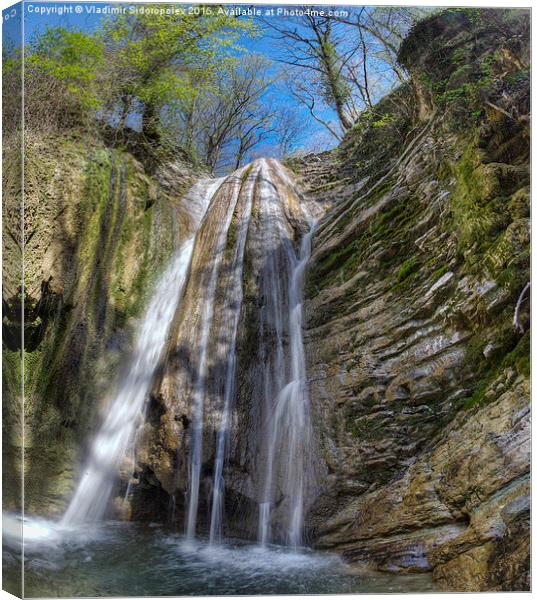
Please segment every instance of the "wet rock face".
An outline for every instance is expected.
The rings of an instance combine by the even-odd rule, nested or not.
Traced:
[[[278,404],[280,393],[292,378],[292,337],[290,311],[293,302],[291,284],[300,249],[300,241],[308,231],[308,209],[319,210],[313,201],[307,202],[306,210],[295,190],[290,174],[275,161],[261,159],[221,179],[196,238],[189,277],[170,338],[169,349],[156,382],[146,422],[139,434],[131,505],[133,516],[170,521],[181,530],[189,517],[195,468],[199,484],[199,497],[195,499],[196,531],[208,533],[213,516],[214,486],[220,435],[225,416],[227,420],[223,474],[225,482],[223,534],[250,539],[257,539],[260,507],[270,495],[272,540],[286,541],[294,496],[289,486],[306,479],[299,487],[306,506],[313,500],[315,479],[310,463],[315,452],[303,450],[310,441],[306,434],[297,440],[285,412],[286,397]],[[271,424],[275,414],[283,409],[282,432],[273,432]],[[295,465],[303,465],[295,477],[290,477],[288,456],[292,453]],[[275,455],[270,456],[272,433],[279,437]],[[160,511],[163,492],[168,496],[168,510]],[[229,410],[225,402],[228,386],[230,391]]]
[[[364,562],[382,570],[407,572],[431,570],[440,587],[456,590],[527,589],[527,476],[529,472],[529,307],[524,290],[529,279],[528,138],[524,113],[529,88],[509,83],[521,75],[524,52],[506,68],[502,50],[505,39],[497,35],[492,71],[499,74],[489,93],[494,105],[499,89],[511,89],[510,117],[495,109],[483,113],[478,126],[466,119],[458,99],[439,112],[432,106],[440,101],[430,90],[431,112],[424,117],[415,85],[397,91],[398,107],[386,98],[377,109],[378,122],[392,121],[397,128],[357,124],[338,149],[316,161],[311,156],[295,164],[306,190],[327,207],[334,189],[334,204],[317,226],[306,287],[308,379],[316,430],[328,474],[308,519],[319,546],[339,551],[353,561]],[[468,37],[452,39],[460,30],[440,21],[436,45],[453,44],[475,58],[484,47],[467,48]],[[375,165],[367,160],[368,149],[378,154]],[[384,143],[392,151],[383,155],[375,149]],[[420,58],[415,73],[429,68]],[[394,129],[405,132],[404,144]],[[413,67],[408,49],[406,66]],[[416,107],[411,117],[405,106]]]
[[[79,461],[83,460],[84,449],[106,406],[111,381],[115,381],[124,366],[122,360],[129,353],[138,318],[150,295],[153,284],[189,225],[189,217],[180,204],[182,191],[196,180],[196,173],[179,164],[163,166],[160,173],[150,177],[139,162],[126,153],[108,148],[94,140],[59,139],[35,140],[29,133],[25,155],[25,392],[25,483],[26,511],[52,515],[61,515],[74,487]],[[20,305],[20,293],[10,280],[2,298],[11,317]],[[9,322],[7,326],[19,329],[19,335],[10,336],[14,345],[5,354],[12,364],[11,356],[20,351],[20,324]],[[22,439],[13,439],[13,451],[20,450]],[[176,178],[176,193],[171,193],[171,182]]]

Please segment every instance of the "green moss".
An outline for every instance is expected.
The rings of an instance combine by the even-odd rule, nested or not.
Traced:
[[[297,176],[299,176],[302,174],[302,170],[300,165],[297,159],[291,157],[287,157],[283,159],[283,164]]]
[[[9,393],[12,396],[19,394],[21,390],[21,356],[19,352],[9,350],[5,347],[2,348],[2,366],[4,391]]]
[[[506,323],[499,332],[495,342],[499,347],[488,359],[484,357],[483,352],[486,343],[477,337],[467,346],[467,360],[477,366],[478,377],[472,395],[463,400],[464,408],[469,409],[473,407],[483,405],[488,397],[488,392],[491,384],[505,369],[514,368],[518,374],[530,378],[530,335],[529,331],[516,341],[513,349],[507,352],[504,348],[512,346],[515,334],[509,330]],[[489,397],[493,400],[494,396]]]
[[[237,241],[238,228],[238,224],[234,214],[234,217],[229,227],[227,232],[226,241],[225,252],[228,257],[231,257],[235,248]]]
[[[370,251],[373,247],[382,253],[380,267],[382,274],[387,274],[401,261],[401,257],[408,256],[413,240],[413,229],[420,213],[419,204],[413,196],[408,198],[394,199],[386,205],[366,223],[362,223],[355,239],[351,238],[350,231],[345,242],[335,249],[322,255],[308,273],[306,296],[311,297],[323,289],[335,284],[342,284],[347,281],[360,270],[378,272],[379,266],[366,265],[369,257],[375,255]],[[420,265],[418,257],[413,257],[401,266],[400,280],[398,275],[396,287],[404,282],[408,282],[416,275]],[[393,182],[387,181],[372,192],[364,202],[367,206],[371,202],[375,203],[382,200],[393,186]],[[355,214],[350,214],[343,217],[350,221]],[[356,210],[363,210],[362,204]]]
[[[241,185],[244,185],[247,180],[247,179],[251,172],[253,167],[253,164],[250,164],[246,169],[242,175],[241,178]]]
[[[420,267],[420,262],[417,257],[414,256],[406,260],[401,266],[398,270],[396,276],[398,281],[401,282],[417,271]]]
[[[139,317],[147,303],[153,285],[159,277],[166,261],[173,251],[173,232],[166,238],[163,230],[158,228],[160,220],[164,218],[172,222],[172,215],[160,201],[148,203],[146,199],[150,197],[151,180],[141,177],[134,171],[131,161],[127,159],[125,163],[124,184],[128,196],[125,200],[129,205],[119,220],[119,201],[116,216],[116,239],[111,248],[110,265],[111,272],[109,276],[112,282],[112,298],[118,324],[123,327],[131,318]],[[132,268],[133,252],[138,252],[134,277],[132,277]],[[137,210],[133,210],[133,202]]]
[[[445,264],[435,269],[431,276],[431,279],[433,282],[438,280],[439,279],[449,271],[449,265]]]
[[[158,272],[152,260],[150,245],[145,244],[139,260],[137,271],[129,291],[129,300],[126,305],[125,314],[125,318],[139,315],[145,303],[153,281],[158,277]],[[152,223],[153,217],[152,210],[148,210],[142,215],[138,226],[141,229],[139,238],[149,240],[152,232]]]
[[[343,141],[333,154],[334,158],[342,162],[355,165],[350,178],[357,181],[369,176],[373,177],[377,181],[389,168],[391,158],[399,154],[404,144],[405,137],[412,126],[412,114],[408,107],[412,100],[412,88],[409,84],[405,83],[386,96],[372,108],[362,112],[352,128],[347,132]]]
[[[69,470],[81,441],[93,422],[96,405],[117,374],[119,354],[109,342],[119,334],[130,334],[129,322],[132,317],[139,317],[146,305],[153,286],[175,246],[174,209],[167,199],[154,192],[156,182],[139,170],[128,153],[102,148],[77,148],[70,142],[61,146],[73,153],[73,161],[65,162],[65,155],[46,154],[58,175],[40,190],[40,201],[46,203],[49,197],[63,197],[71,237],[57,240],[65,243],[66,261],[59,272],[64,278],[64,296],[51,314],[42,339],[35,350],[25,352],[25,414],[28,427],[26,465],[28,476],[27,507],[62,505],[72,480]],[[66,177],[70,178],[71,186],[62,185]]]
[[[463,251],[476,244],[481,250],[491,242],[491,231],[494,219],[493,208],[491,202],[491,196],[498,187],[498,183],[493,174],[480,167],[481,163],[479,154],[474,145],[470,144],[454,168],[457,184],[451,196],[451,204],[453,215],[453,225],[458,234],[460,247]]]
[[[2,491],[4,508],[11,510],[20,510],[22,497],[22,454],[21,450],[22,442],[21,413],[22,408],[21,371],[21,356],[19,352],[9,350],[3,346],[2,353],[2,433],[3,437],[2,452],[3,469],[2,474],[2,481],[3,487]]]
[[[103,228],[103,216],[106,210],[108,200],[110,196],[110,188],[112,173],[111,155],[105,151],[100,151],[88,161],[84,177],[85,183],[83,192],[84,200],[80,208],[80,221],[84,224],[82,236],[79,241],[78,260],[80,270],[78,286],[82,290],[88,285],[95,262],[95,256],[102,247],[102,241],[100,233],[105,233],[107,228]]]
[[[530,378],[530,356],[531,346],[530,333],[528,330],[524,335],[513,350],[505,356],[502,362],[502,366],[505,368],[511,366],[515,368],[519,375]]]

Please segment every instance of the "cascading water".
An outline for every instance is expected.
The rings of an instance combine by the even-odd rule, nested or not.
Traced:
[[[173,480],[186,488],[185,531],[188,540],[195,538],[201,506],[207,507],[210,543],[221,541],[225,498],[226,459],[234,424],[233,409],[237,394],[238,362],[237,337],[241,322],[246,261],[257,261],[256,289],[259,332],[257,355],[262,394],[252,398],[252,422],[259,421],[259,438],[248,449],[252,484],[259,502],[258,537],[262,544],[280,540],[294,548],[301,545],[311,437],[302,332],[302,292],[304,273],[310,250],[312,219],[295,193],[287,173],[276,161],[259,160],[227,177],[197,184],[185,200],[197,224],[202,226],[185,241],[161,279],[144,318],[130,367],[122,380],[106,418],[93,443],[86,469],[61,524],[72,525],[101,519],[109,502],[120,467],[130,447],[135,461],[134,434],[143,420],[144,405],[173,322],[176,338],[172,341],[178,358],[174,391],[168,393],[171,402],[187,411],[188,446],[187,481],[181,483],[179,470]],[[174,518],[178,508],[174,495],[169,496]],[[294,240],[303,233],[298,252]],[[208,496],[201,496],[202,478]],[[212,471],[212,484],[207,477],[209,464]],[[183,297],[180,313],[177,305]]]
[[[234,447],[235,475],[232,493],[237,494],[236,483],[247,473],[250,489],[242,496],[262,498],[259,521],[259,537],[263,544],[273,540],[272,527],[277,523],[278,539],[293,547],[301,545],[307,461],[311,439],[302,337],[302,288],[304,271],[308,256],[312,218],[306,213],[285,170],[276,161],[259,160],[227,177],[212,202],[198,237],[176,341],[179,361],[170,371],[173,384],[167,383],[166,391],[176,415],[185,410],[188,417],[188,467],[180,467],[188,477],[186,489],[186,538],[193,541],[198,529],[208,529],[210,543],[221,541],[226,489],[226,461],[230,447]],[[256,364],[255,373],[245,374],[236,337],[241,327],[243,342],[246,324],[242,308],[245,285],[250,285],[248,314],[259,324],[259,335],[251,337],[255,346],[250,357]],[[259,439],[253,439],[246,449],[236,450],[244,433],[241,418],[253,424],[250,435],[259,430]],[[250,376],[263,381],[261,396],[245,383]],[[237,395],[240,400],[239,418],[234,411]],[[302,241],[297,252],[295,241],[302,233]],[[276,503],[279,508],[275,514],[271,508]],[[244,383],[237,389],[238,380]]]
[[[225,375],[224,398],[221,421],[217,436],[216,447],[216,454],[213,479],[213,489],[210,528],[210,544],[220,541],[222,530],[223,508],[225,488],[223,474],[226,448],[231,422],[231,410],[232,400],[235,388],[236,364],[236,340],[243,294],[243,277],[244,255],[248,230],[251,216],[255,183],[259,169],[253,169],[247,180],[245,188],[241,188],[240,195],[244,197],[245,201],[241,203],[241,196],[237,201],[240,216],[236,227],[237,231],[237,240],[226,287],[225,313],[221,326],[220,339],[229,340],[226,344],[220,344],[219,353],[225,357]]]
[[[290,379],[277,395],[272,418],[269,427],[268,465],[266,470],[265,501],[260,504],[259,540],[263,546],[269,541],[272,494],[272,488],[274,484],[274,463],[277,453],[287,457],[287,464],[283,466],[282,490],[288,505],[287,528],[287,544],[295,548],[301,545],[302,539],[305,463],[311,440],[307,391],[305,385],[305,365],[302,335],[302,303],[301,294],[304,271],[309,256],[311,232],[304,236],[301,244],[300,253],[292,274],[289,290]]]
[[[120,466],[132,442],[134,433],[143,416],[144,406],[177,308],[188,273],[195,241],[195,231],[179,248],[157,285],[154,295],[144,315],[130,365],[118,388],[107,415],[92,444],[82,477],[61,523],[68,527],[101,520],[107,508]],[[186,197],[195,228],[199,225],[210,201],[220,184],[220,180],[205,180],[195,185]]]
[[[187,540],[191,540],[195,537],[198,511],[202,460],[202,442],[204,418],[204,407],[207,383],[208,361],[208,356],[210,341],[209,337],[213,320],[215,303],[215,297],[220,269],[223,261],[228,230],[231,223],[241,186],[240,171],[227,179],[223,187],[231,186],[231,190],[223,189],[219,200],[229,202],[225,209],[223,222],[219,223],[220,227],[214,239],[208,236],[201,241],[200,252],[203,252],[203,245],[206,238],[211,251],[206,255],[209,262],[208,270],[210,274],[202,302],[201,318],[198,336],[198,351],[197,366],[198,370],[191,401],[192,409],[192,421],[190,443],[190,474],[186,531]],[[219,201],[218,195],[214,202]]]
[[[271,541],[271,508],[275,500],[275,487],[279,487],[283,508],[283,523],[287,545],[294,548],[301,546],[302,540],[305,478],[307,474],[307,465],[311,444],[311,428],[309,418],[309,401],[305,383],[306,375],[302,328],[303,309],[302,300],[304,274],[309,256],[313,222],[312,217],[303,210],[305,219],[311,230],[302,237],[298,258],[282,224],[282,218],[274,218],[274,212],[284,208],[276,200],[283,195],[277,185],[273,187],[267,166],[263,165],[267,184],[262,190],[261,197],[270,220],[278,225],[276,232],[280,235],[288,267],[287,288],[284,294],[287,302],[282,302],[282,290],[278,287],[273,287],[271,309],[277,337],[275,369],[272,373],[273,381],[267,381],[272,372],[266,371],[267,382],[265,392],[270,406],[271,395],[275,400],[270,411],[267,440],[265,478],[263,498],[259,505],[258,539],[263,546]],[[280,179],[289,187],[289,180],[276,162],[274,167]],[[288,339],[288,351],[284,355],[282,337],[282,320]],[[287,306],[287,314],[282,314],[282,306]],[[274,270],[271,264],[270,273]]]

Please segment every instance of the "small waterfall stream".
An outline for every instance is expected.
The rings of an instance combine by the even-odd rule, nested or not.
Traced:
[[[273,295],[272,309],[277,332],[276,363],[277,373],[274,381],[268,389],[272,395],[277,390],[268,425],[268,442],[263,499],[259,504],[258,541],[264,546],[271,541],[271,523],[272,507],[275,501],[275,487],[279,485],[285,512],[283,520],[287,545],[297,549],[302,543],[305,479],[308,475],[307,463],[311,445],[311,428],[309,418],[309,400],[305,384],[306,374],[302,326],[303,316],[302,301],[305,270],[310,254],[313,219],[302,207],[304,218],[310,229],[301,240],[298,258],[292,245],[284,243],[289,269],[287,280],[287,315],[282,311],[282,298]],[[277,202],[282,194],[281,188],[268,185],[263,192],[270,213],[281,204]],[[288,348],[285,358],[287,370],[283,365],[282,321],[286,322]],[[289,187],[290,181],[277,162],[274,169],[281,180]],[[264,171],[269,182],[268,171]]]
[[[245,198],[237,226],[237,241],[226,288],[225,318],[222,323],[220,338],[228,340],[229,344],[220,344],[220,353],[224,355],[226,364],[225,373],[224,398],[221,421],[217,436],[216,451],[213,480],[213,490],[210,527],[210,543],[213,544],[221,540],[224,504],[225,485],[223,474],[227,442],[231,423],[231,407],[235,388],[236,366],[236,341],[243,296],[243,277],[244,255],[248,230],[252,209],[255,181],[258,175],[258,170],[254,169],[247,179],[244,194],[242,187],[240,192]]]
[[[304,273],[310,251],[311,232],[305,235],[301,243],[300,253],[292,274],[289,289],[290,378],[278,394],[269,428],[268,466],[266,472],[265,494],[264,501],[260,503],[259,516],[259,541],[263,546],[270,542],[270,529],[271,507],[273,502],[274,464],[278,454],[288,458],[284,465],[283,490],[288,507],[287,522],[287,544],[294,548],[301,546],[304,502],[304,479],[307,474],[306,462],[311,443],[311,434],[309,418],[309,400],[305,384],[306,377],[304,351],[302,335],[302,288]]]
[[[180,247],[157,284],[153,297],[142,319],[140,330],[129,367],[120,382],[106,417],[93,442],[79,483],[62,521],[62,525],[70,527],[84,523],[101,521],[106,510],[118,475],[120,465],[127,453],[137,427],[141,421],[146,400],[167,339],[169,329],[177,309],[187,277],[195,242],[195,230]],[[221,181],[205,180],[194,186],[187,197],[196,229],[200,223],[212,197]]]
[[[209,262],[210,278],[202,302],[202,315],[199,339],[198,371],[192,398],[192,418],[190,452],[190,479],[186,533],[187,539],[192,540],[195,536],[198,511],[202,449],[202,441],[204,417],[204,405],[207,383],[209,339],[214,312],[215,300],[219,271],[223,260],[228,229],[231,223],[240,188],[240,180],[238,177],[231,182],[232,190],[229,195],[231,199],[228,204],[221,227],[217,234],[212,254],[208,257]]]

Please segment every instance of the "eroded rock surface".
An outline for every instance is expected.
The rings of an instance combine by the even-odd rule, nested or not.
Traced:
[[[467,13],[451,13],[422,22],[403,45],[400,58],[412,75],[412,83],[395,91],[358,122],[339,148],[327,155],[292,162],[306,192],[327,205],[333,188],[335,204],[318,224],[307,282],[307,328],[308,374],[318,436],[326,467],[323,491],[309,516],[317,545],[340,552],[353,561],[367,563],[381,570],[408,572],[431,570],[440,587],[453,590],[528,589],[529,359],[529,305],[524,289],[529,279],[529,230],[527,98],[527,33],[521,21],[510,22],[513,38],[480,29],[477,44],[471,36],[480,25],[468,21]],[[455,72],[465,67],[466,81],[481,77],[485,62],[497,77],[480,101],[482,119],[479,126],[473,124],[467,100],[447,91],[457,89]],[[442,63],[434,58],[441,47]]]

